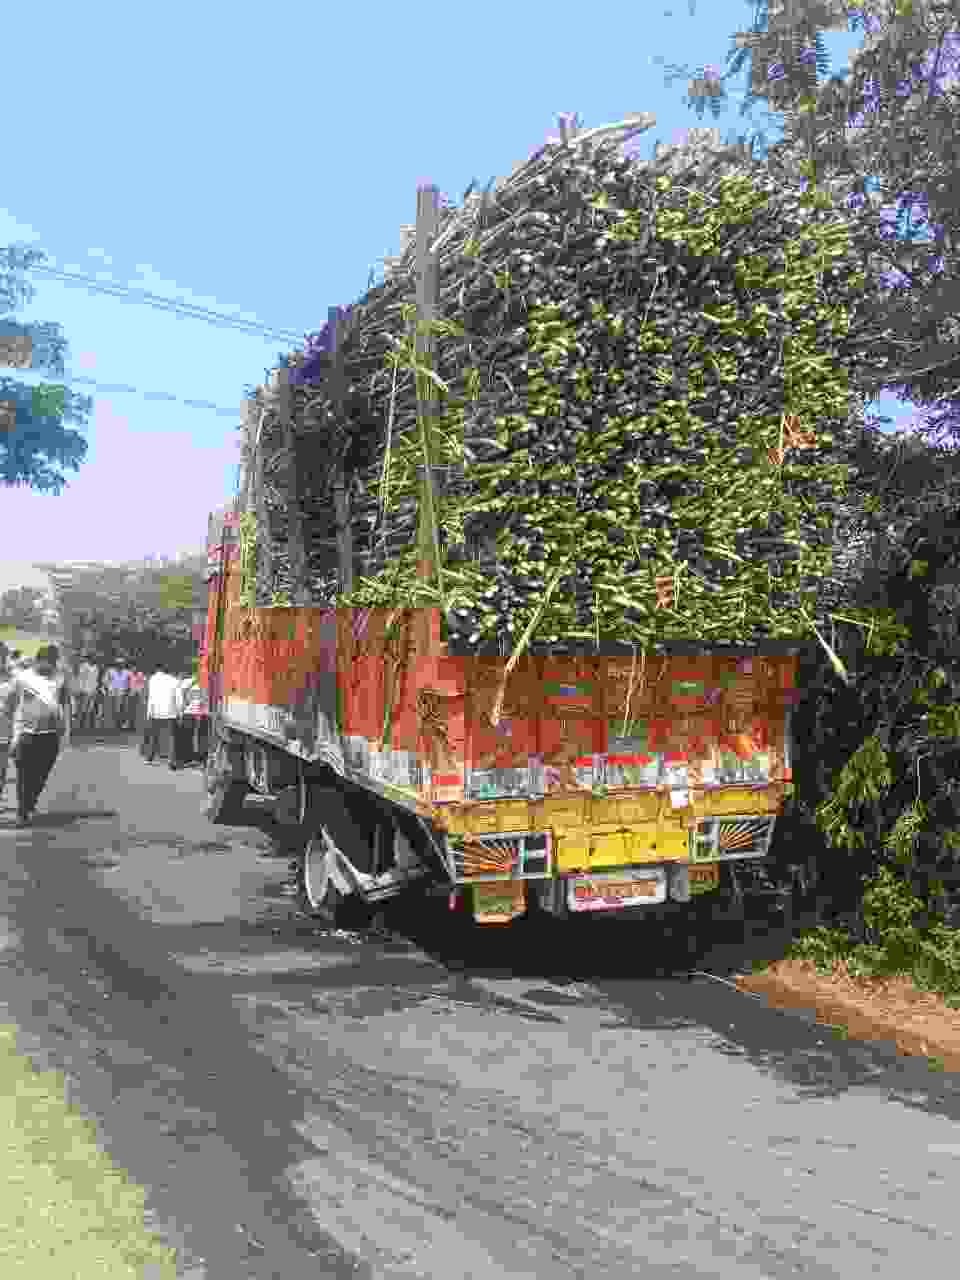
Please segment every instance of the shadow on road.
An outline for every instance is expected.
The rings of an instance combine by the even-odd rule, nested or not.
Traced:
[[[584,1004],[575,984],[588,981],[614,1003],[608,1028],[663,1031],[706,1027],[714,1036],[713,1048],[727,1057],[740,1058],[788,1083],[805,1097],[833,1097],[854,1089],[867,1088],[925,1112],[960,1120],[960,1075],[932,1070],[926,1059],[900,1055],[892,1042],[850,1040],[816,1020],[815,1011],[775,1009],[763,999],[735,989],[733,975],[782,957],[793,939],[816,920],[798,919],[788,926],[783,920],[705,921],[693,938],[681,928],[671,935],[654,920],[525,921],[509,927],[470,927],[470,921],[438,918],[441,912],[393,907],[388,922],[454,975],[465,980],[532,979],[525,998],[549,1008]]]
[[[113,809],[87,809],[85,810],[59,810],[47,813],[34,814],[31,824],[31,828],[42,829],[49,829],[62,828],[77,822],[94,819],[111,819],[118,816],[118,811]]]
[[[562,921],[539,915],[506,926],[479,926],[461,912],[449,912],[444,899],[418,900],[411,898],[390,903],[383,916],[388,930],[408,939],[445,967],[489,977],[502,976],[579,980],[656,977],[702,969],[725,974],[748,971],[752,966],[782,958],[790,944],[809,922],[798,920],[790,922],[773,912],[739,920],[714,919],[704,912],[661,914],[654,911],[609,917],[588,914]]]
[[[141,738],[140,731],[114,730],[99,728],[91,730],[80,730],[74,729],[71,734],[71,749],[81,749],[92,746],[105,745],[119,745],[123,746],[138,745]]]

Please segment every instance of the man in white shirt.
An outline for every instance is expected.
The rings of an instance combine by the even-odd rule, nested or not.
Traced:
[[[48,645],[39,649],[31,670],[22,668],[10,683],[6,698],[5,717],[12,717],[11,753],[17,764],[17,827],[29,826],[34,809],[62,745],[70,745],[70,706],[69,691],[60,670],[58,646]]]
[[[147,713],[143,746],[143,753],[146,760],[152,762],[157,752],[158,741],[161,736],[165,739],[167,756],[171,770],[177,768],[177,759],[173,736],[182,705],[182,694],[179,680],[167,671],[161,663],[157,665],[147,684]]]

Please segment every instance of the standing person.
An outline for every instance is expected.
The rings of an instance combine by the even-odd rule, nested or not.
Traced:
[[[93,728],[96,705],[96,695],[100,672],[88,653],[84,653],[77,669],[76,682],[78,690],[78,696],[74,722],[77,727]]]
[[[103,721],[105,697],[104,687],[105,683],[105,674],[104,665],[98,657],[91,661],[95,671],[95,675],[92,681],[93,687],[93,695],[90,710],[90,728],[99,728]]]
[[[83,696],[82,681],[80,675],[80,658],[75,656],[68,667],[67,680],[71,705],[72,723],[76,728],[82,723],[83,713]]]
[[[174,731],[181,708],[181,694],[179,681],[165,669],[165,665],[159,662],[148,682],[147,720],[144,737],[144,757],[151,763],[156,755],[159,737],[163,737],[167,745],[167,753],[171,768],[176,768],[177,760],[174,738]]]
[[[177,764],[190,764],[206,755],[206,743],[200,744],[205,737],[204,730],[207,718],[207,702],[206,695],[195,676],[191,674],[183,677],[180,682],[181,714],[175,735],[177,760]]]
[[[12,708],[8,709],[8,701],[13,691],[13,672],[9,664],[6,646],[0,642],[0,796],[6,787],[8,764],[13,727]]]
[[[192,736],[192,761],[201,762],[206,758],[209,734],[209,703],[206,691],[200,683],[196,668],[189,679],[188,687],[185,693],[185,712],[191,716],[193,729]]]
[[[17,827],[28,826],[37,802],[60,751],[61,741],[70,745],[70,700],[66,681],[57,672],[60,650],[53,644],[38,649],[32,670],[22,669],[14,678],[12,691],[7,695],[6,707],[13,717],[12,752],[17,768]]]
[[[144,673],[136,668],[131,674],[129,703],[130,707],[129,718],[131,731],[139,732],[142,727],[141,723],[144,719],[144,703],[147,679]]]
[[[118,667],[116,661],[111,661],[101,673],[101,714],[104,727],[115,727],[113,693],[113,682],[118,673]]]
[[[118,659],[115,666],[109,672],[109,687],[112,727],[121,730],[127,728],[128,700],[131,673],[123,659]]]

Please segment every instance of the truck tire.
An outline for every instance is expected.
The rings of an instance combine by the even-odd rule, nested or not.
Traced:
[[[205,808],[206,816],[210,822],[220,825],[245,825],[247,820],[242,807],[243,798],[248,793],[248,786],[234,779],[228,744],[219,736],[210,746],[204,767],[207,802]]]
[[[330,878],[327,854],[322,831],[307,839],[297,862],[297,903],[304,914],[333,924],[342,912],[344,896]]]
[[[306,839],[303,850],[294,861],[294,869],[297,907],[300,912],[331,927],[359,930],[368,926],[374,914],[370,907],[356,893],[344,894],[335,883],[331,875],[323,829]]]

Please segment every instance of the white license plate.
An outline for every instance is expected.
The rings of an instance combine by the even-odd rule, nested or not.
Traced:
[[[666,872],[661,868],[634,872],[630,871],[572,878],[567,884],[568,907],[572,911],[619,910],[627,907],[663,903],[666,898]]]

